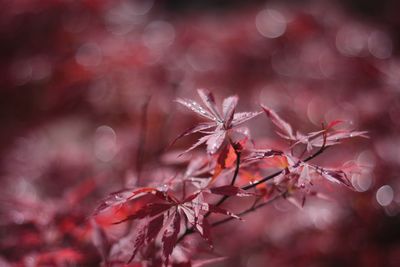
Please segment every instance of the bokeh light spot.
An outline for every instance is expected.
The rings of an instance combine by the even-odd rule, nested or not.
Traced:
[[[368,48],[370,53],[375,57],[381,59],[386,59],[392,56],[392,41],[388,35],[381,31],[374,31],[369,35],[368,40]]]
[[[382,206],[388,206],[392,202],[394,197],[394,193],[392,187],[388,185],[384,185],[377,190],[376,195],[376,199],[378,203]]]
[[[103,125],[97,128],[95,133],[94,142],[94,153],[97,159],[104,162],[108,162],[112,160],[116,154],[117,152],[116,138],[116,134],[115,132],[111,127]]]
[[[270,38],[276,38],[284,34],[286,30],[287,24],[285,17],[278,11],[273,9],[266,9],[261,11],[257,14],[255,24],[256,22],[256,27],[260,34],[265,37]]]
[[[164,21],[153,21],[146,27],[143,36],[143,42],[148,48],[156,50],[162,49],[167,47],[173,43],[175,38],[175,30],[173,26],[169,23]]]

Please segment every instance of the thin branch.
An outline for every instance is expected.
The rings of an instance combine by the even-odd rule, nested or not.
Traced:
[[[260,184],[272,179],[287,170],[283,169],[268,176],[267,176],[260,180],[243,187],[240,189],[247,190],[255,187]],[[239,214],[238,216],[246,214],[264,206],[270,203],[276,199],[287,194],[287,190],[266,202],[260,204],[252,207],[249,209]],[[324,133],[324,141],[322,145],[319,150],[302,161],[302,162],[306,162],[313,159],[322,153],[326,148],[326,133]],[[240,161],[240,153],[237,159],[235,172],[232,180],[231,185],[235,182],[235,180],[239,171]],[[189,228],[191,229],[186,229],[185,233],[178,239],[177,244],[186,236],[194,232],[194,228]],[[216,222],[210,225],[212,226],[216,226],[224,223],[234,219],[230,217]],[[216,205],[220,205],[229,197],[225,196]],[[208,217],[211,213],[207,213],[204,217]]]
[[[282,170],[276,172],[268,176],[267,176],[260,180],[252,183],[246,186],[242,187],[243,190],[247,190],[256,187],[256,186],[265,182],[272,179],[286,171],[286,169],[282,169]],[[298,162],[307,162],[313,159],[322,153],[323,153],[326,148],[326,133],[324,133],[324,140],[322,145],[319,150],[305,159]]]
[[[278,199],[283,196],[286,196],[287,192],[287,191],[284,192],[279,194],[268,200],[267,201],[254,206],[236,215],[240,216],[240,217],[245,215],[260,208],[270,204],[274,201]],[[219,225],[230,221],[234,219],[236,219],[232,217],[227,217],[227,218],[217,221],[210,225],[214,227]]]
[[[285,171],[285,169],[283,169],[270,175],[265,177],[262,179],[255,182],[253,182],[246,186],[242,187],[243,190],[247,190],[256,187],[258,185],[263,183],[279,175]]]
[[[236,164],[235,169],[230,185],[234,185],[238,175],[240,167],[241,152],[234,149],[236,156]],[[225,202],[229,197],[230,196],[224,196],[214,205],[218,206]],[[205,216],[206,219],[209,215],[210,217],[211,212],[208,212]]]
[[[240,216],[243,216],[262,207],[266,206],[270,204],[274,201],[287,194],[287,191],[284,192],[279,194],[268,200],[267,201],[251,207],[251,208],[244,211],[236,215]],[[236,219],[232,217],[227,217],[227,218],[217,221],[211,224],[212,227],[214,227],[228,222],[234,219]],[[195,232],[194,228],[188,228],[185,232],[177,241],[177,243],[178,243],[183,240],[186,236],[191,234]]]
[[[327,147],[326,148],[327,135],[326,130],[323,134],[323,143],[319,150],[315,153],[312,155],[311,155],[304,160],[302,161],[306,162],[311,160],[321,154]]]

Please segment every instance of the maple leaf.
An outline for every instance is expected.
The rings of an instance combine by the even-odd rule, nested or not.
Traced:
[[[130,221],[140,220],[142,223],[137,229],[133,245],[132,253],[128,262],[132,261],[140,250],[142,248],[157,239],[157,237],[162,235],[161,240],[163,247],[163,261],[167,267],[169,258],[177,242],[181,224],[184,217],[211,246],[211,241],[210,226],[205,215],[208,213],[218,213],[238,219],[241,219],[234,214],[220,207],[205,202],[203,195],[205,193],[230,196],[251,196],[254,195],[234,186],[222,186],[196,191],[180,201],[174,195],[169,192],[163,192],[151,187],[144,188],[140,188],[133,190],[124,190],[113,194],[105,200],[106,205],[102,204],[95,215],[117,205],[123,205],[130,201],[135,200],[139,197],[149,195],[158,197],[145,200],[140,206],[125,217],[120,220],[114,222],[114,224],[118,224]],[[117,195],[118,201],[114,200]]]
[[[353,188],[353,187],[347,175],[344,171],[340,170],[324,169],[320,169],[320,175],[328,180],[332,182],[343,184],[349,187],[349,188]]]
[[[139,200],[146,196],[157,196],[163,198],[161,192],[155,188],[149,187],[134,189],[125,189],[112,193],[104,200],[102,202],[93,212],[93,216],[95,216],[107,209],[115,206],[120,207],[124,205],[128,202],[134,200]]]
[[[172,222],[166,229],[163,234],[162,240],[163,246],[163,255],[165,263],[165,266],[168,266],[169,258],[176,244],[179,232],[180,231],[181,219],[180,213],[176,210],[172,217]]]
[[[319,176],[331,182],[341,184],[353,189],[353,187],[347,175],[343,170],[323,168],[319,166],[314,165],[304,162],[301,163],[293,168],[291,168],[290,173],[294,175],[296,182],[296,186],[303,188],[308,185],[312,185],[313,177]]]
[[[286,139],[291,140],[296,140],[296,136],[290,124],[283,120],[276,112],[265,105],[262,105],[262,108],[266,114],[271,120],[275,125],[276,127],[280,129],[281,132],[277,132],[277,134]]]
[[[305,134],[298,131],[294,131],[290,124],[284,120],[274,111],[268,107],[262,104],[262,108],[266,114],[280,131],[276,133],[283,138],[294,142],[291,147],[293,147],[301,143],[307,145],[307,151],[311,151],[313,147],[331,146],[334,145],[339,144],[341,140],[351,138],[358,137],[362,137],[367,138],[367,131],[338,130],[334,130],[335,126],[343,122],[340,120],[336,120],[329,123],[327,127],[322,130]]]
[[[199,233],[204,240],[208,243],[211,248],[212,246],[211,232],[210,229],[211,227],[207,219],[206,214],[215,213],[224,215],[229,216],[236,219],[241,219],[238,216],[222,208],[215,205],[203,202],[202,199],[203,199],[201,194],[199,194],[200,201],[195,199],[193,201],[186,203],[181,207],[189,223],[193,228],[193,229]]]
[[[210,154],[215,154],[220,148],[232,129],[262,113],[260,112],[252,112],[234,113],[237,105],[238,99],[236,95],[225,98],[222,104],[222,113],[217,107],[213,94],[205,89],[198,89],[197,91],[202,101],[206,108],[204,108],[199,104],[193,100],[178,98],[176,101],[194,112],[200,116],[211,121],[212,122],[201,123],[185,131],[175,139],[173,143],[178,139],[184,136],[198,132],[205,133],[206,135],[202,137],[193,145],[183,153],[186,153],[205,143],[207,146],[207,152]],[[214,129],[210,131],[205,131],[212,128]]]

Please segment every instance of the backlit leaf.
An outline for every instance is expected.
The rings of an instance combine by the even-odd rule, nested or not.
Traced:
[[[296,140],[296,138],[292,128],[289,123],[288,123],[281,118],[280,117],[277,113],[268,107],[264,105],[262,105],[262,107],[267,116],[268,116],[275,125],[277,127],[281,130],[281,132],[282,136],[288,139],[292,140]]]

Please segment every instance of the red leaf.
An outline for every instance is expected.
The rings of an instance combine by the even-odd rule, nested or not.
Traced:
[[[133,260],[140,248],[144,245],[145,241],[146,234],[147,224],[143,224],[139,229],[133,245],[133,251],[131,256],[127,263],[129,263]]]
[[[197,125],[186,130],[178,136],[170,143],[169,147],[173,146],[177,140],[178,140],[181,138],[191,134],[205,130],[216,126],[216,124],[211,122],[207,122],[198,124]]]
[[[165,231],[162,238],[163,246],[163,255],[165,262],[165,266],[168,266],[169,256],[171,255],[174,248],[176,244],[177,238],[180,231],[180,223],[181,225],[180,215],[178,211],[177,210],[174,214],[174,218],[172,223]]]
[[[283,137],[292,140],[296,140],[293,130],[289,123],[288,123],[279,117],[279,115],[274,111],[268,107],[264,105],[262,105],[262,107],[267,116],[271,119],[271,120],[282,132]]]
[[[133,214],[130,215],[124,219],[120,221],[114,223],[114,224],[118,224],[124,222],[137,219],[141,219],[147,217],[147,216],[152,217],[164,212],[169,209],[173,206],[173,204],[159,203],[149,203],[137,211]]]
[[[361,137],[368,138],[367,133],[369,132],[365,131],[353,131],[341,130],[339,131],[335,131],[327,133],[327,135],[325,143],[326,146],[330,146],[338,144],[344,139],[347,139],[357,137]],[[324,143],[324,138],[322,134],[325,131],[318,131],[320,132],[311,133],[302,140],[301,141],[301,142],[309,144],[311,146],[317,147],[321,147]]]
[[[158,216],[150,221],[148,225],[148,228],[146,238],[146,242],[149,242],[156,238],[158,234],[161,230],[163,225],[164,220],[164,216],[163,214],[159,216]]]
[[[208,119],[215,121],[215,119],[214,115],[211,114],[200,105],[196,102],[192,100],[188,99],[183,99],[179,98],[175,101],[183,105],[189,109],[193,111],[199,115]]]
[[[198,196],[200,192],[195,192],[197,193],[194,193],[189,196],[182,201],[181,204],[189,202],[193,200]]]
[[[209,91],[205,89],[198,89],[197,91],[200,97],[205,105],[216,119],[217,120],[222,121],[222,119],[218,110],[216,106],[215,99],[212,93]]]
[[[222,130],[220,130],[213,134],[209,136],[209,137],[206,143],[207,143],[207,152],[211,154],[215,154],[222,144],[225,139],[226,131]]]
[[[246,144],[246,143],[250,138],[250,132],[247,127],[243,127],[235,129],[231,131],[230,130],[229,136],[231,144],[236,152],[237,150],[238,152],[243,150]]]
[[[325,178],[332,182],[339,183],[343,184],[351,188],[353,188],[353,187],[345,172],[344,172],[340,170],[330,170],[324,169],[321,171],[321,175]]]
[[[257,116],[261,114],[263,112],[243,112],[239,113],[235,113],[232,122],[232,126],[235,127]]]
[[[179,155],[180,156],[196,148],[206,142],[207,142],[211,135],[208,135],[201,137],[199,140],[188,149],[184,151],[184,152]]]
[[[234,116],[235,109],[237,105],[238,99],[238,97],[236,96],[232,96],[225,98],[222,105],[223,109],[223,114],[224,124],[226,128],[230,128],[232,120],[233,120]]]
[[[151,187],[147,187],[143,188],[140,188],[135,190],[131,189],[126,189],[122,190],[112,193],[104,200],[102,204],[97,207],[92,215],[96,215],[108,208],[116,205],[120,205],[125,203],[128,201],[139,198],[142,196],[149,194],[160,196],[160,192],[156,189]]]
[[[233,147],[229,144],[223,148],[219,155],[217,160],[217,164],[214,169],[214,173],[211,180],[209,184],[212,184],[218,176],[222,171],[223,170],[232,166],[233,166],[234,163],[237,157]]]
[[[213,247],[213,244],[211,236],[211,227],[206,218],[202,218],[196,225],[196,229],[200,234],[204,240],[208,243],[211,248]]]

